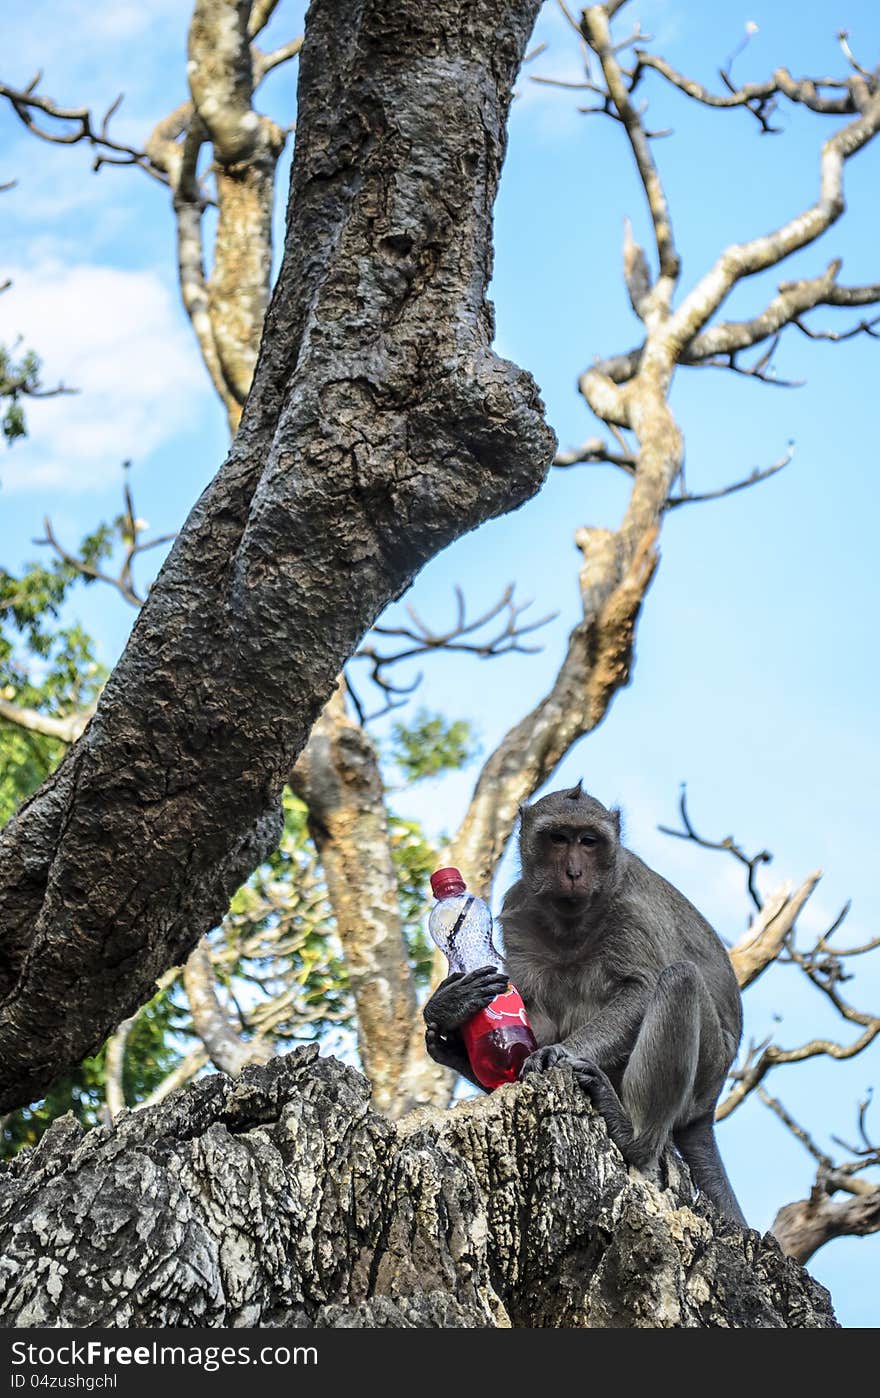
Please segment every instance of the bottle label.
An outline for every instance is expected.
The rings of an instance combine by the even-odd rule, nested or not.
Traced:
[[[525,1060],[537,1047],[524,1004],[518,991],[511,983],[508,988],[463,1025],[461,1030],[471,1067],[477,1080],[490,1091],[500,1086],[517,1080]]]
[[[496,997],[485,1010],[474,1017],[482,1020],[482,1033],[491,1028],[498,1028],[512,1024],[518,1024],[530,1027],[524,1004],[516,987],[509,983],[507,991]]]

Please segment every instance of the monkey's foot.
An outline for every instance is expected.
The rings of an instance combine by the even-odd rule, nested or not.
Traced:
[[[585,1058],[570,1058],[569,1063],[579,1084],[589,1098],[593,1106],[604,1119],[609,1137],[618,1148],[628,1164],[640,1164],[639,1160],[633,1157],[635,1134],[632,1124],[613,1086],[604,1071],[593,1061]]]

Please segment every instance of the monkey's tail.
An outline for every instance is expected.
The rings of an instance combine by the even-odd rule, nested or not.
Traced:
[[[723,1216],[747,1229],[748,1225],[734,1193],[718,1150],[712,1115],[705,1115],[674,1131],[675,1145],[689,1167],[693,1181],[699,1191],[707,1196]]]

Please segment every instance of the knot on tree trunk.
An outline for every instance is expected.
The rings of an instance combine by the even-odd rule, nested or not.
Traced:
[[[232,1079],[220,1074],[202,1079],[153,1109],[121,1114],[114,1126],[85,1132],[68,1116],[54,1125],[36,1150],[19,1155],[0,1175],[0,1315],[7,1326],[624,1327],[835,1327],[829,1295],[773,1241],[722,1222],[694,1197],[687,1175],[669,1159],[667,1190],[631,1175],[566,1069],[444,1111],[423,1108],[395,1126],[371,1110],[369,1085],[360,1074],[308,1047]]]

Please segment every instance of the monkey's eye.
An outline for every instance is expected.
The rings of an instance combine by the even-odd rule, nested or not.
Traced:
[[[589,847],[595,847],[599,842],[597,836],[589,832],[585,832],[579,836],[579,843],[584,846]]]
[[[563,832],[556,830],[550,832],[550,840],[552,844],[559,846],[566,845],[569,843],[568,838]]]

